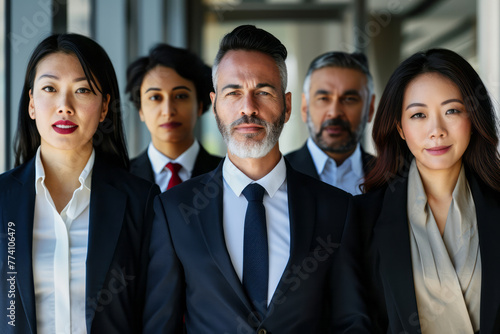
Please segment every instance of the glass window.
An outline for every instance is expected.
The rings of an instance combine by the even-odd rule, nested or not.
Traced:
[[[68,10],[67,31],[69,32],[81,34],[87,36],[91,36],[91,0],[67,0]]]

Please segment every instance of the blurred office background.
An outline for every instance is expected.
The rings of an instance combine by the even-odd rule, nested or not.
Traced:
[[[146,126],[140,121],[137,112],[124,93],[126,68],[130,62],[143,55],[156,43],[165,42],[180,47],[186,47],[198,54],[211,66],[222,36],[240,24],[254,24],[271,32],[283,42],[289,51],[287,63],[289,74],[288,91],[292,92],[292,117],[285,127],[280,143],[281,150],[285,153],[300,147],[308,136],[308,132],[300,117],[301,87],[308,65],[317,55],[332,50],[365,52],[369,59],[378,101],[384,86],[395,67],[404,59],[417,51],[434,47],[449,48],[459,53],[473,65],[486,83],[494,100],[498,101],[500,94],[500,1],[496,0],[0,0],[0,173],[13,167],[13,140],[16,130],[18,103],[28,59],[34,47],[50,33],[75,32],[94,38],[105,48],[114,63],[122,94],[122,106],[130,158],[134,157],[147,147],[150,139]],[[225,149],[211,112],[207,112],[201,119],[197,127],[197,136],[211,153],[225,155]],[[365,136],[365,147],[372,152],[369,126]]]

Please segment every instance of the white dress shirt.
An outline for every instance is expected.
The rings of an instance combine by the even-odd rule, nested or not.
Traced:
[[[36,307],[37,333],[42,334],[66,333],[79,334],[86,333],[85,293],[86,273],[86,261],[88,244],[89,212],[92,170],[95,158],[94,150],[79,177],[80,187],[74,191],[72,198],[59,215],[56,209],[53,200],[45,184],[45,173],[41,160],[39,147],[36,155],[35,170],[35,181],[36,193],[33,232],[33,270]]]
[[[170,159],[153,146],[152,141],[149,145],[148,150],[148,156],[151,163],[155,178],[155,182],[160,188],[162,192],[166,191],[169,182],[172,175],[172,173],[169,169],[165,167],[169,162],[180,164],[182,167],[179,172],[179,176],[183,182],[191,178],[191,175],[200,149],[200,145],[196,139],[193,144],[175,160]]]
[[[337,166],[336,162],[317,146],[315,142],[309,137],[307,141],[307,146],[321,181],[341,189],[353,195],[357,195],[362,193],[358,186],[364,181],[364,175],[361,150],[359,143],[352,155],[348,158],[339,166]]]
[[[242,192],[249,183],[257,183],[266,189],[263,200],[266,216],[268,243],[269,265],[268,294],[268,306],[277,287],[290,256],[290,229],[286,175],[286,167],[283,156],[271,172],[257,181],[253,181],[237,168],[226,155],[223,166],[223,178],[224,182],[223,199],[223,227],[226,245],[234,268],[241,282],[243,278],[243,261],[244,227],[245,216],[248,203]]]

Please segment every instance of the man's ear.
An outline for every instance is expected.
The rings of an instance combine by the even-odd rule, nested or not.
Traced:
[[[301,111],[301,117],[304,123],[307,123],[307,114],[308,108],[307,101],[306,97],[304,93],[302,93]]]
[[[291,92],[289,92],[285,94],[285,106],[286,110],[285,112],[286,114],[285,119],[285,123],[288,122],[289,119],[291,115]]]
[[[216,93],[214,92],[210,92],[210,96],[212,107],[212,111],[215,115],[215,109],[216,97]]]

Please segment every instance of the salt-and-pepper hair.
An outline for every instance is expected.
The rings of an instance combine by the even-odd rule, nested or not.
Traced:
[[[367,86],[369,94],[368,96],[372,96],[374,93],[374,88],[372,75],[369,71],[368,61],[365,55],[361,53],[330,52],[327,52],[319,56],[312,61],[310,65],[303,84],[303,92],[306,98],[306,101],[309,102],[309,93],[311,82],[311,77],[314,71],[327,67],[333,67],[357,70],[365,74],[367,81]]]
[[[287,55],[286,47],[274,36],[265,30],[257,28],[252,25],[240,25],[231,32],[224,36],[220,43],[219,50],[215,58],[212,70],[212,79],[215,92],[217,92],[218,67],[225,54],[229,51],[243,50],[248,51],[256,51],[268,55],[274,59],[278,68],[280,75],[281,87],[283,94],[285,93],[287,84],[287,70],[285,62]]]

